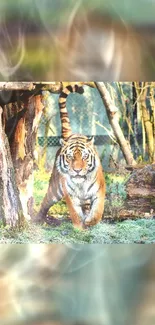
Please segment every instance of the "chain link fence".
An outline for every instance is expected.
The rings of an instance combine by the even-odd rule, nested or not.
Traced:
[[[67,99],[67,108],[73,133],[80,133],[89,136],[94,136],[95,141],[95,145],[99,154],[104,169],[112,168],[112,161],[119,161],[124,161],[122,154],[117,143],[113,139],[113,133],[107,117],[105,109],[101,98],[99,94],[97,89],[86,86],[84,86],[84,94],[71,93]],[[52,94],[48,92],[44,92],[45,110],[44,114],[41,120],[38,133],[38,143],[39,157],[43,157],[43,153],[46,155],[45,164],[49,169],[53,167],[56,152],[60,146],[59,143],[61,136],[61,123],[60,119],[58,103],[58,99],[59,95],[55,94]]]

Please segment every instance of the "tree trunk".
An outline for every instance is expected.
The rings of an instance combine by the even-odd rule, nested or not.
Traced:
[[[142,91],[141,98],[142,116],[143,121],[146,134],[147,138],[148,146],[148,150],[150,162],[153,162],[154,152],[154,146],[153,129],[153,123],[152,123],[149,111],[146,105],[147,105],[146,102],[147,94],[149,85],[146,81],[145,83],[142,83],[143,90]]]
[[[13,226],[20,225],[26,220],[33,218],[33,181],[35,152],[35,147],[37,131],[43,108],[41,94],[42,90],[47,90],[53,93],[59,93],[63,87],[61,82],[42,83],[40,82],[31,83],[27,82],[5,82],[0,84],[1,95],[0,98],[0,104],[3,108],[2,114],[0,154],[1,154],[0,161],[1,184],[0,192],[1,196],[0,203],[0,219],[4,220],[5,224],[9,224]],[[7,180],[6,175],[9,175]]]
[[[154,160],[154,154],[155,150],[154,145],[155,147],[154,136],[154,130],[153,132],[154,124],[153,119],[149,110],[147,100],[150,99],[150,105],[153,112],[154,98],[152,97],[154,96],[149,96],[149,90],[151,95],[151,90],[152,92],[154,86],[153,83],[145,82],[135,82],[136,91],[137,95],[137,103],[140,108],[141,112],[141,117],[143,136],[143,157],[145,154],[145,150],[146,140],[147,138],[148,153],[150,162],[151,164]]]
[[[36,92],[36,90],[48,90],[54,93],[58,93],[61,92],[62,88],[62,82],[0,82],[0,90],[5,91],[18,91],[22,90],[27,91],[32,91]]]
[[[117,112],[118,112],[118,110],[115,105],[112,101],[108,91],[105,86],[103,82],[95,82],[97,88],[100,94],[104,104],[110,124],[113,130],[115,136],[119,144],[122,151],[127,164],[131,165],[135,165],[137,163],[136,162],[133,157],[132,153],[128,144],[125,138],[121,128],[119,124]]]
[[[155,163],[155,101],[154,86],[154,82],[150,90],[150,103],[152,108],[153,124],[153,129],[154,145],[154,150],[153,159],[153,163]]]
[[[0,108],[0,219],[3,223],[4,225],[8,225],[15,228],[15,227],[19,227],[20,228],[24,223],[24,219],[21,202],[20,202],[18,189],[16,183],[14,170],[10,153],[10,150],[8,140],[4,131],[2,124],[2,108]]]
[[[155,215],[155,164],[151,164],[153,165],[148,165],[143,168],[137,169],[138,170],[135,169],[131,175],[127,183],[126,189],[127,193],[127,198],[123,208],[120,212],[119,216],[120,218],[125,217],[150,217]]]
[[[54,93],[60,93],[62,86],[61,82],[46,83],[12,82],[6,83],[5,82],[0,84],[1,95],[0,98],[0,104],[3,108],[0,113],[1,124],[0,137],[0,207],[0,217],[5,223],[15,227],[18,225],[20,226],[25,223],[25,219],[28,220],[32,217],[33,218],[33,182],[34,166],[35,154],[35,146],[37,131],[43,108],[42,101],[42,97],[40,94],[42,90],[48,90]]]
[[[15,170],[16,180],[17,186],[19,190],[21,203],[23,208],[24,213],[24,217],[29,221],[33,216],[33,197],[34,167],[34,163],[35,147],[37,131],[43,107],[42,103],[42,99],[41,95],[31,96],[33,97],[24,96],[23,105],[24,103],[24,114],[17,122],[16,128],[10,143],[10,147],[13,163]]]
[[[133,129],[134,139],[137,141],[134,141],[134,154],[136,158],[137,159],[140,155],[140,151],[138,145],[137,147],[138,141],[138,137],[141,131],[140,118],[140,108],[139,101],[137,99],[137,94],[136,87],[137,83],[136,82],[132,82],[132,86],[133,104],[133,116],[132,121]],[[145,131],[143,134],[143,151],[145,154]]]

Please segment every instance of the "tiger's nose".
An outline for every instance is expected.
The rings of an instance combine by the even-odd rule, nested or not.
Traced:
[[[82,169],[83,168],[77,168],[75,169],[74,167],[74,171],[79,174]]]

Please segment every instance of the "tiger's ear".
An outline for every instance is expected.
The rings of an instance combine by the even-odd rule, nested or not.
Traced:
[[[89,137],[87,142],[92,145],[94,145],[94,136],[90,137]]]
[[[68,143],[62,138],[60,138],[60,142],[59,140],[61,146],[64,146]]]

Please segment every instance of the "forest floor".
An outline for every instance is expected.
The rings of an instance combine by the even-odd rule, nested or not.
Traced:
[[[92,244],[132,243],[155,243],[155,220],[151,219],[138,219],[136,220],[127,220],[110,224],[111,223],[102,222],[88,230],[84,231],[80,231],[73,228],[72,224],[68,220],[63,220],[60,226],[44,225],[42,226],[30,224],[27,230],[22,231],[17,233],[13,233],[6,229],[0,229],[0,243],[6,244],[7,243],[14,244],[18,243],[22,244],[41,243],[58,243],[67,244],[71,243]]]
[[[126,196],[125,187],[126,179],[127,181],[129,175],[113,175],[106,175],[106,184],[107,184],[105,208],[105,216],[102,222],[86,230],[81,231],[74,228],[70,219],[69,220],[68,211],[65,203],[63,200],[54,206],[49,211],[49,216],[50,224],[37,225],[30,223],[26,229],[20,232],[13,232],[6,228],[0,227],[0,243],[19,243],[23,244],[34,243],[82,243],[102,244],[121,243],[155,243],[155,219],[147,218],[140,218],[133,220],[129,219],[121,221],[117,216],[118,212],[121,207]],[[35,204],[35,208],[37,211],[46,192],[50,175],[48,173],[36,171],[35,178],[34,194]]]

